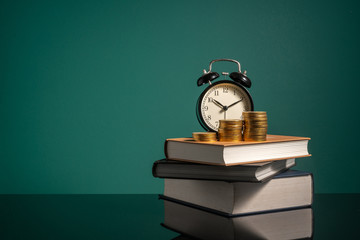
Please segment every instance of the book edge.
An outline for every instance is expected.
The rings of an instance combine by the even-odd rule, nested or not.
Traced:
[[[169,158],[169,160],[173,160],[187,162],[195,163],[200,164],[214,165],[223,166],[230,166],[247,164],[252,163],[265,162],[272,161],[283,160],[291,158],[300,158],[313,156],[310,154],[306,154],[308,155],[293,156],[289,156],[281,158],[275,158],[260,160],[250,161],[234,163],[215,163],[199,161],[194,160],[190,160],[174,158]]]
[[[266,182],[270,180],[275,176],[285,172],[296,165],[296,161],[290,165],[278,170],[276,173],[272,174],[271,175],[260,179],[255,175],[251,177],[248,177],[248,179],[243,179],[239,180],[239,179],[235,180],[225,179],[212,179],[204,178],[198,177],[200,178],[193,177],[195,178],[187,177],[176,177],[168,175],[159,174],[157,173],[157,169],[158,165],[165,164],[167,163],[162,163],[160,162],[165,159],[163,159],[154,162],[152,172],[153,172],[153,176],[157,178],[168,179],[178,179],[199,180],[216,181],[237,182],[246,182],[261,183]],[[265,165],[272,165],[273,163],[274,162],[269,162]],[[180,165],[181,163],[186,164],[185,162],[179,162]],[[255,166],[253,167],[258,169],[262,167],[255,167]],[[179,163],[174,163],[174,164],[178,164]],[[201,164],[204,165],[206,164]]]
[[[268,210],[257,211],[244,213],[234,214],[221,211],[202,206],[184,201],[180,200],[160,194],[159,195],[159,199],[176,203],[186,206],[190,207],[204,211],[218,215],[229,218],[252,215],[264,214],[268,213],[286,211],[300,209],[307,208],[311,208],[312,204],[308,205],[295,206],[293,207],[280,208]]]
[[[180,142],[192,144],[210,145],[215,146],[225,146],[223,147],[232,146],[238,146],[249,145],[264,144],[278,142],[298,141],[307,140],[311,140],[311,138],[307,137],[292,136],[280,135],[266,135],[269,137],[275,137],[279,139],[277,139],[262,141],[250,141],[230,142],[206,142],[188,141],[194,139],[190,138],[170,138],[165,140],[165,142],[170,141],[176,142]]]

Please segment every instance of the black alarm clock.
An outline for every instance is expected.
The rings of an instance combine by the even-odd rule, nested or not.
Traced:
[[[196,112],[198,120],[203,128],[208,131],[217,131],[219,127],[219,120],[226,119],[242,119],[242,111],[253,111],[254,107],[252,97],[246,88],[251,88],[251,81],[246,75],[246,71],[241,72],[241,66],[238,61],[230,59],[217,59],[210,62],[208,71],[203,70],[204,74],[197,80],[197,85],[201,86],[208,83],[210,85],[202,92],[197,101]],[[226,77],[228,75],[233,80],[221,80],[214,83],[212,82],[220,76],[217,72],[212,72],[212,64],[219,61],[227,61],[236,63],[239,71],[229,74],[225,72],[221,73]]]

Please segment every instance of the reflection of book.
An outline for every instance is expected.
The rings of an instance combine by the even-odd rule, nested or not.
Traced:
[[[196,142],[190,138],[183,138],[167,139],[165,143],[165,154],[167,159],[193,162],[206,164],[223,165],[235,165],[247,163],[270,161],[309,156],[307,145],[310,138],[300,137],[295,137],[275,135],[268,135],[266,141],[260,142],[253,142],[243,141],[234,143],[216,142]]]
[[[153,168],[153,177],[168,178],[212,180],[235,181],[240,181],[255,182],[264,181],[281,172],[295,165],[295,159],[290,159],[277,161],[256,163],[230,166],[221,166],[201,164],[169,160],[164,159],[154,162]]]
[[[312,237],[313,229],[313,214],[311,208],[305,208],[287,211],[274,212],[263,214],[250,215],[232,218],[228,218],[190,207],[168,201],[164,201],[164,206],[165,214],[163,227],[164,226],[179,233],[199,239],[214,240],[218,240],[263,239],[304,239]],[[185,239],[192,239],[190,238],[182,238]]]
[[[184,235],[180,235],[176,237],[170,240],[193,240],[195,239]]]
[[[310,206],[313,199],[313,181],[312,174],[300,171],[290,170],[276,176],[267,182],[263,183],[239,182],[212,181],[200,180],[176,179],[165,179],[164,195],[160,196],[162,198],[187,205],[196,207],[222,215],[229,216],[242,215],[246,214],[280,210]]]

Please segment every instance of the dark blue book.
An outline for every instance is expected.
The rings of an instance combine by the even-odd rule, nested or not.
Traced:
[[[160,198],[192,207],[215,213],[219,215],[230,217],[253,214],[301,208],[311,206],[313,201],[313,177],[311,173],[307,172],[293,170],[289,170],[277,175],[269,181],[262,183],[240,182],[214,181],[182,179],[165,179],[164,194]]]

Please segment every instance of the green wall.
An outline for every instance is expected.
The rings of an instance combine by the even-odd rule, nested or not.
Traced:
[[[205,87],[196,87],[196,81],[211,60],[218,58],[238,59],[254,83],[250,91],[254,99],[255,109],[269,112],[269,133],[311,137],[310,146],[311,157],[298,160],[297,168],[314,172],[316,193],[345,192],[360,192],[360,179],[357,175],[360,162],[358,150],[359,140],[359,41],[360,6],[356,1],[130,1],[29,1],[7,0],[0,3],[0,193],[161,193],[164,181],[152,178],[151,169],[153,161],[164,158],[163,143],[166,138],[190,136],[192,132],[202,130],[196,119],[195,106],[197,98]],[[233,71],[237,67],[232,63],[214,64],[214,71]]]

